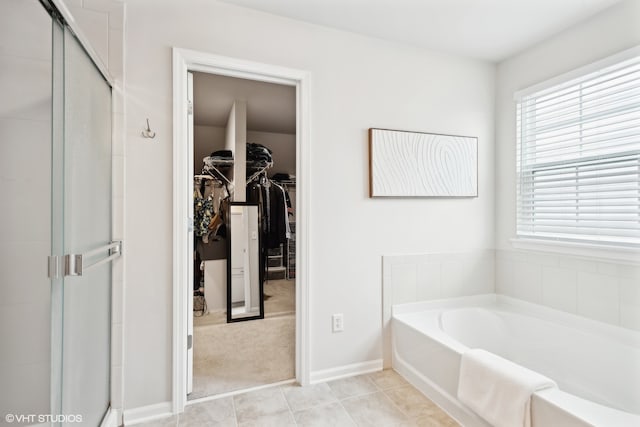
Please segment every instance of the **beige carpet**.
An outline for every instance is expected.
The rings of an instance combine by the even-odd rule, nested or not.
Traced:
[[[193,391],[188,397],[192,399],[263,385],[294,378],[295,374],[295,315],[286,315],[257,320],[233,323],[201,326],[194,329],[194,362]]]
[[[187,396],[189,400],[295,378],[295,280],[273,280],[265,283],[264,292],[270,297],[265,300],[265,319],[230,323],[226,323],[226,315],[224,311],[210,313],[201,317],[194,317],[194,359],[193,392]]]
[[[270,317],[295,313],[295,280],[270,280],[264,284],[264,292],[267,297],[264,302],[265,312],[265,317]],[[226,311],[213,311],[201,316],[194,316],[194,327],[216,324],[226,323]]]

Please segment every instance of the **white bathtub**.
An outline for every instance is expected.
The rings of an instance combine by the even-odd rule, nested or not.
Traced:
[[[534,427],[563,426],[640,426],[640,333],[594,321],[499,295],[484,295],[444,300],[396,305],[392,307],[392,366],[465,426],[487,426],[485,422],[456,399],[460,359],[461,354],[468,348],[483,348],[551,378],[558,384],[559,389],[548,389],[535,393],[532,400],[532,419]]]

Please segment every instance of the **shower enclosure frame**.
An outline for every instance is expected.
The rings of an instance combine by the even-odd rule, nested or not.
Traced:
[[[52,17],[52,158],[51,255],[48,261],[48,269],[51,282],[51,374],[50,393],[51,415],[58,417],[52,425],[66,425],[66,417],[77,415],[72,413],[75,408],[83,408],[86,423],[100,419],[100,426],[118,426],[118,414],[112,408],[111,370],[112,261],[122,255],[122,241],[113,241],[112,206],[113,158],[113,79],[61,0],[38,0]],[[82,320],[83,303],[97,304],[102,304],[92,323],[97,323],[98,333]],[[89,240],[97,235],[94,230],[87,231],[87,225],[96,218],[87,202],[94,202],[104,209],[102,218],[95,228],[102,232],[99,240]],[[85,178],[96,181],[97,196],[90,199],[79,197],[87,186],[81,181]],[[95,394],[96,390],[84,390],[85,382],[102,388],[98,403],[84,396]],[[82,373],[82,368],[96,374],[90,379],[73,373],[76,369]],[[94,167],[98,176],[86,177],[86,170]],[[100,165],[83,165],[83,161],[100,161]]]

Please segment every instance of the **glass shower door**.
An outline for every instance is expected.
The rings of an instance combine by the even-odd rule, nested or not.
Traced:
[[[43,0],[0,0],[0,199],[3,205],[0,214],[0,427],[14,425],[99,426],[110,405],[110,359],[111,267],[112,252],[118,248],[111,245],[111,89],[50,2]]]
[[[110,397],[110,365],[111,259],[115,249],[111,242],[111,183],[112,177],[111,154],[111,89],[73,34],[65,27],[58,25],[54,32],[54,169],[60,173],[54,177],[53,200],[61,200],[60,206],[54,206],[58,223],[54,225],[54,239],[62,253],[62,278],[58,280],[59,287],[54,296],[54,325],[57,321],[58,333],[54,334],[62,343],[59,353],[52,356],[59,361],[59,371],[54,381],[58,401],[52,402],[54,410],[58,408],[62,425],[77,425],[81,416],[81,425],[99,426],[109,407]],[[64,97],[56,97],[56,92],[63,93]]]

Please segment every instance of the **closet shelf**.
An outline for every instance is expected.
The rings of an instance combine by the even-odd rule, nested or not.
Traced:
[[[247,170],[253,170],[253,172],[247,179],[247,184],[252,182],[261,175],[268,169],[273,166],[273,162],[266,162],[260,161],[262,162],[247,162]]]
[[[233,184],[227,177],[225,173],[228,169],[234,165],[234,159],[226,159],[207,157],[203,159],[204,165],[202,171],[203,174],[208,174],[216,178],[224,180],[227,184]],[[257,178],[265,171],[273,166],[273,162],[259,161],[247,161],[246,164],[247,172],[252,173],[247,178],[247,183],[253,182]]]
[[[204,164],[205,164],[202,170],[202,174],[208,174],[214,177],[227,183],[228,184],[232,184],[225,174],[222,169],[226,170],[234,164],[234,159],[222,159],[207,157],[203,159]]]

